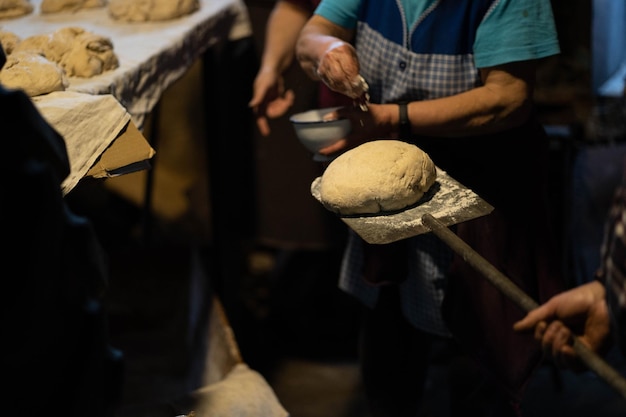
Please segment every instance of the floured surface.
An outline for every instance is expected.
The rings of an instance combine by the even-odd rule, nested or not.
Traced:
[[[492,211],[493,207],[474,192],[456,181],[445,172],[437,167],[437,181],[416,205],[396,213],[381,213],[376,215],[356,216],[340,216],[345,223],[367,242],[373,244],[385,244],[429,232],[431,231],[422,221],[422,216],[427,212],[445,225],[449,226],[486,215]],[[320,202],[319,188],[320,176],[313,181],[311,188],[311,194]]]
[[[112,94],[130,114],[135,125],[141,129],[146,115],[150,113],[166,89],[183,75],[205,50],[227,39],[240,39],[252,33],[248,12],[244,0],[200,0],[201,6],[197,12],[171,21],[158,22],[122,23],[111,18],[106,8],[89,8],[41,15],[38,11],[42,0],[31,0],[36,12],[19,18],[0,21],[0,30],[14,33],[23,39],[30,36],[50,33],[67,26],[77,26],[111,39],[119,62],[119,68],[89,78],[71,77],[67,90],[87,94]]]

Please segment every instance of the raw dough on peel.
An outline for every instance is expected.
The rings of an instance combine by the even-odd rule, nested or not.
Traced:
[[[175,19],[192,13],[200,8],[200,4],[199,0],[109,0],[108,5],[109,14],[113,19],[122,21],[133,22],[163,21]]]
[[[396,140],[378,140],[365,143],[342,154],[331,162],[323,174],[320,183],[320,199],[326,208],[341,215],[374,214],[401,210],[416,203],[436,180],[436,166],[427,154],[415,145]]]
[[[42,0],[40,7],[40,12],[43,14],[56,13],[66,11],[76,11],[81,9],[96,8],[106,6],[106,0]]]
[[[19,17],[25,15],[32,13],[34,9],[33,5],[27,0],[0,0],[0,19],[6,19]]]
[[[88,78],[119,67],[119,61],[113,50],[113,45],[110,39],[93,33],[79,27],[66,27],[49,34],[34,35],[24,39],[16,46],[14,51],[27,51],[39,53],[48,59],[59,64],[64,70],[67,76],[72,76]]]
[[[28,52],[16,52],[7,56],[7,61],[0,72],[0,84],[8,88],[15,89],[22,89],[27,94],[32,97],[56,91],[62,91],[66,89],[69,84],[67,79],[62,69],[55,63],[36,53]]]

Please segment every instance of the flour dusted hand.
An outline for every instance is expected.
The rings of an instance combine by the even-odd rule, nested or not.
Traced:
[[[343,215],[370,214],[400,210],[415,204],[432,185],[436,179],[436,167],[428,155],[415,145],[395,140],[378,140],[365,143],[344,153],[331,162],[322,176],[320,184],[320,200],[328,210]]]

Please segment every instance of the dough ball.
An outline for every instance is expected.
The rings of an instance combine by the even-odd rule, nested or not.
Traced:
[[[104,7],[106,4],[106,0],[42,0],[40,7],[40,12],[43,14],[56,13],[66,11],[76,11],[80,9],[96,8],[100,7]]]
[[[26,51],[39,53],[48,59],[59,64],[64,70],[67,76],[72,76],[88,78],[119,67],[119,61],[114,52],[113,44],[109,38],[96,34],[79,27],[70,27],[60,28],[51,34],[34,35],[24,39],[16,46],[15,51]]]
[[[329,164],[322,176],[320,184],[320,198],[325,207],[331,211],[344,215],[365,214],[376,214],[382,212],[398,211],[416,203],[436,180],[436,167],[428,155],[415,145],[396,140],[377,140],[365,143],[342,154]]]
[[[23,39],[14,49],[14,52],[26,52],[38,54],[43,56],[47,59],[54,62],[59,63],[64,53],[66,53],[69,48],[68,44],[52,34],[40,34],[36,35],[33,35]]]
[[[17,34],[8,31],[0,30],[0,43],[6,55],[8,55],[12,53],[16,46],[20,43],[21,39]]]
[[[95,76],[116,68],[119,66],[119,61],[115,53],[112,41],[108,38],[86,31],[84,31],[76,36],[69,49],[63,56],[60,63],[66,72],[68,76],[73,76],[87,78]]]
[[[200,4],[199,0],[109,0],[108,5],[109,14],[113,19],[122,21],[131,22],[165,21],[175,19],[192,13],[200,8]]]
[[[19,17],[25,15],[32,13],[34,9],[33,5],[27,0],[0,0],[0,19],[7,19]]]
[[[7,56],[7,62],[0,72],[0,84],[12,89],[22,89],[27,94],[32,97],[56,91],[62,91],[66,89],[69,84],[67,79],[62,69],[55,63],[36,53],[26,52],[15,52]]]

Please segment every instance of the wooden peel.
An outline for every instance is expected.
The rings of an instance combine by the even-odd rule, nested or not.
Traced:
[[[442,223],[426,212],[422,217],[423,223],[439,238],[474,268],[485,276],[488,281],[526,312],[530,311],[538,307],[538,304],[507,277],[481,256]],[[603,379],[621,395],[626,399],[626,379],[599,356],[589,349],[581,342],[579,338],[575,337],[573,347],[577,355],[585,365]]]
[[[447,227],[489,214],[494,208],[469,189],[452,178],[437,167],[437,181],[433,187],[417,205],[397,213],[388,213],[366,216],[339,216],[343,221],[362,238],[367,242],[373,244],[385,244],[425,233],[432,232],[488,280],[494,286],[524,311],[528,312],[538,307],[538,304],[512,281],[476,252]],[[626,399],[626,380],[602,358],[586,347],[579,339],[575,338],[572,347],[583,363],[605,381]],[[319,177],[311,184],[311,193],[320,203],[319,186]]]

